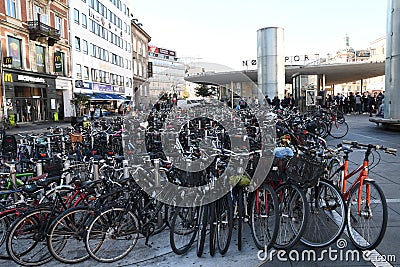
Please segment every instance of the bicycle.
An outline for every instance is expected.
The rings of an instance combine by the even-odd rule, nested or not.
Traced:
[[[343,144],[349,144],[351,147],[339,146],[338,150],[342,151],[344,154],[342,163],[338,161],[332,161],[331,166],[331,172],[329,175],[329,179],[335,182],[339,187],[348,206],[347,217],[347,229],[349,234],[349,238],[356,247],[363,250],[370,250],[375,248],[379,245],[383,238],[386,230],[388,219],[388,210],[385,196],[381,188],[369,175],[370,170],[379,164],[380,158],[379,152],[379,160],[375,165],[370,163],[369,158],[373,151],[381,150],[389,154],[396,155],[396,149],[370,144],[364,144],[353,141],[343,141]],[[363,163],[357,168],[349,172],[349,154],[353,152],[352,148],[359,149],[365,149]],[[348,189],[347,184],[349,179],[359,173],[358,176]]]

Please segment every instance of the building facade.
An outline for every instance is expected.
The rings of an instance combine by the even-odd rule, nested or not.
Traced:
[[[149,96],[149,86],[148,79],[152,74],[152,69],[151,64],[149,65],[149,59],[148,46],[151,38],[142,28],[142,24],[137,21],[137,19],[132,19],[131,27],[132,43],[132,52],[133,74],[133,88],[126,92],[126,96],[132,101],[134,106],[137,107],[142,103],[142,105],[148,105],[150,101]]]
[[[170,50],[151,45],[149,48],[149,61],[152,65],[152,76],[149,80],[149,97],[150,101],[154,104],[160,97],[166,93],[171,96],[182,97],[185,87],[185,64],[178,59],[175,51]]]
[[[131,25],[131,17],[129,1],[113,0],[76,0],[70,1],[70,27],[72,63],[73,90],[74,94],[84,94],[90,97],[90,105],[97,106],[114,110],[126,100],[125,94],[133,91],[133,77]]]
[[[50,120],[66,116],[64,101],[70,89],[70,51],[68,29],[68,5],[67,0],[48,1],[44,0],[29,1],[25,0],[6,0],[0,2],[0,28],[2,91],[2,114],[19,123]]]

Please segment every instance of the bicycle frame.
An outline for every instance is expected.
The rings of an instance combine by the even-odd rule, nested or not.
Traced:
[[[345,200],[348,200],[351,192],[359,181],[358,192],[358,196],[357,203],[358,213],[361,214],[362,190],[363,185],[366,178],[367,180],[369,176],[368,172],[369,162],[368,158],[371,153],[371,149],[369,147],[365,153],[365,156],[362,164],[357,168],[350,172],[349,171],[349,152],[345,152],[344,163],[329,177],[330,179],[337,173],[341,171],[343,172],[341,179],[340,184],[341,191]],[[347,191],[347,180],[357,174],[360,173],[356,179]],[[367,203],[370,207],[370,188],[368,183],[366,186],[366,191]]]

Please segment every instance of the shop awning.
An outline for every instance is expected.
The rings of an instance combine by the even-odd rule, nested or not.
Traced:
[[[90,98],[90,100],[96,101],[124,101],[128,100],[128,99],[121,95],[115,94],[107,94],[99,93],[96,93],[92,94],[87,94]]]

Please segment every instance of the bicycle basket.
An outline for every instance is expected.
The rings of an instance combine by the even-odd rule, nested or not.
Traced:
[[[311,156],[306,155],[302,154],[297,154],[289,160],[286,170],[286,174],[288,178],[293,180],[305,186],[312,187],[316,185],[318,181],[318,179],[322,177],[325,171],[325,165],[315,159]]]
[[[78,133],[74,133],[70,134],[70,136],[71,142],[75,143],[79,142],[80,144],[83,140],[82,134]]]
[[[275,157],[272,164],[269,172],[265,180],[266,182],[275,181],[273,182],[278,182],[284,179],[286,177],[284,176],[285,172],[286,166],[288,162],[290,159],[290,157],[279,158]]]

